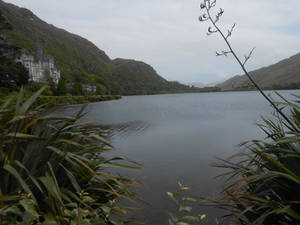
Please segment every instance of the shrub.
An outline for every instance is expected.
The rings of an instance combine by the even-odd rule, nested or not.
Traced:
[[[278,116],[273,120],[263,119],[264,123],[258,126],[264,131],[267,136],[266,140],[262,141],[254,140],[244,144],[245,150],[234,156],[232,160],[224,160],[217,166],[229,170],[227,174],[230,176],[229,182],[222,194],[217,201],[218,205],[228,209],[241,221],[246,224],[300,224],[300,131],[300,101],[298,100],[294,103],[284,99],[285,102],[280,104],[290,109],[290,119],[298,129],[296,131]],[[296,96],[299,100],[300,96]]]
[[[179,181],[178,186],[179,184],[179,190],[177,191],[171,192],[167,192],[167,194],[171,200],[175,203],[176,207],[176,215],[169,213],[169,220],[168,218],[169,225],[183,225],[200,224],[206,217],[206,215],[202,214],[203,215],[200,214],[196,216],[195,215],[191,215],[192,211],[192,204],[196,203],[198,201],[194,198],[189,196],[186,196],[184,192],[191,189],[189,187],[182,185]]]
[[[43,112],[41,106],[34,108],[33,104],[44,90],[44,87],[28,99],[25,98],[24,89],[22,88],[16,102],[10,99],[0,106],[0,224],[118,224],[122,224],[121,215],[126,214],[128,210],[117,204],[119,198],[134,199],[136,195],[128,188],[137,182],[117,176],[105,171],[105,167],[137,168],[138,167],[119,164],[122,158],[115,158],[109,159],[104,157],[103,153],[113,149],[110,143],[101,136],[101,130],[97,128],[89,128],[77,122],[84,114],[85,105],[76,115],[71,117],[61,116],[56,116]]]
[[[300,224],[300,137],[300,112],[299,99],[294,103],[282,98],[285,102],[280,104],[290,109],[290,115],[276,104],[271,98],[267,96],[247,71],[245,66],[251,57],[254,47],[246,57],[242,61],[233,50],[229,40],[236,26],[235,23],[226,33],[221,30],[218,24],[224,13],[222,7],[217,11],[213,10],[216,6],[216,0],[203,0],[200,6],[201,11],[200,22],[208,21],[212,24],[208,29],[208,35],[219,33],[229,49],[216,53],[217,56],[223,56],[232,55],[236,60],[245,74],[253,85],[271,105],[275,109],[277,117],[277,121],[264,119],[264,124],[259,125],[268,137],[263,141],[253,140],[252,142],[245,144],[246,150],[236,155],[233,160],[225,161],[218,166],[229,170],[229,183],[216,203],[222,207],[226,207],[244,224]],[[300,96],[295,96],[296,98],[300,98]]]

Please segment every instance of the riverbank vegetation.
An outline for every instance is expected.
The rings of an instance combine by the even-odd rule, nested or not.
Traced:
[[[60,106],[74,104],[81,104],[88,103],[105,101],[114,100],[120,99],[122,97],[119,95],[99,95],[79,96],[75,96],[69,95],[71,96],[41,96],[37,99],[36,104],[40,105],[47,104],[47,107]]]
[[[288,100],[278,94],[282,102],[276,102],[264,93],[262,89],[246,69],[246,64],[251,57],[254,49],[242,60],[237,56],[231,45],[229,40],[236,26],[235,23],[225,34],[219,27],[219,22],[224,13],[222,8],[217,11],[213,10],[216,6],[216,0],[203,0],[200,6],[202,14],[198,19],[202,22],[208,21],[211,25],[208,29],[208,36],[216,33],[220,34],[224,41],[228,49],[215,53],[219,56],[223,56],[232,55],[238,63],[253,87],[255,87],[270,104],[274,110],[275,119],[272,120],[263,118],[263,123],[258,125],[261,130],[265,133],[266,137],[264,140],[253,140],[242,145],[245,149],[228,160],[223,160],[215,166],[222,168],[226,172],[222,175],[228,176],[228,182],[218,199],[210,200],[220,207],[229,211],[229,215],[237,218],[237,223],[246,224],[300,224],[300,196],[299,192],[300,186],[300,96],[293,95],[294,100]]]
[[[242,144],[244,150],[234,156],[229,160],[223,160],[215,166],[222,168],[226,171],[225,175],[229,177],[229,180],[221,195],[213,202],[222,208],[228,209],[231,215],[235,217],[244,224],[300,224],[300,169],[300,96],[294,96],[296,100],[292,102],[282,98],[284,102],[280,103],[280,107],[285,107],[285,111],[290,113],[289,117],[295,126],[296,130],[288,124],[276,113],[273,120],[263,118],[263,123],[258,125],[266,135],[265,140],[255,140]]]
[[[136,181],[111,174],[105,168],[114,167],[136,169],[140,168],[135,164],[127,162],[120,158],[107,158],[102,155],[114,148],[103,136],[103,131],[97,128],[91,128],[77,121],[84,115],[84,107],[72,117],[49,115],[43,111],[43,106],[33,107],[45,87],[27,99],[22,87],[16,102],[11,99],[6,100],[0,107],[0,224],[94,224],[110,224],[119,225],[123,224],[122,215],[126,215],[129,209],[122,206],[118,201],[123,198],[132,200],[136,197],[129,187],[139,185]]]
[[[51,107],[68,105],[77,104],[83,104],[87,103],[98,102],[114,100],[121,99],[121,95],[90,95],[74,96],[70,94],[69,94],[65,96],[56,96],[50,95],[48,94],[49,90],[50,89],[46,86],[43,93],[41,93],[41,94],[34,103],[34,105],[38,106],[39,105],[45,105],[46,108],[51,108]],[[18,92],[14,91],[14,92],[7,91],[0,88],[4,92],[1,92],[0,97],[1,97],[0,104],[5,102],[6,99],[13,98],[15,102],[17,100]],[[26,96],[28,96],[33,95],[34,91],[26,89],[25,94],[26,92]]]

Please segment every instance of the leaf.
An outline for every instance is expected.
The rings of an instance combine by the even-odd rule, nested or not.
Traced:
[[[168,218],[169,225],[175,225],[170,218],[169,220]]]
[[[8,105],[12,102],[13,98],[11,98],[9,99],[2,104],[1,103],[0,109],[0,113],[3,112],[4,109],[7,108]]]
[[[26,212],[28,212],[33,216],[36,218],[40,216],[37,212],[36,209],[35,205],[33,201],[33,200],[28,199],[24,199],[20,201],[21,206],[22,205]]]
[[[67,116],[52,115],[48,115],[43,117],[40,119],[45,120],[59,120],[68,121],[72,122],[77,120],[73,117]]]
[[[95,202],[95,200],[89,196],[84,196],[82,201],[84,202],[82,203],[88,203]]]
[[[80,186],[77,181],[72,172],[67,169],[64,165],[60,163],[60,165],[66,172],[68,177],[76,191],[79,192],[81,190]]]
[[[38,182],[31,174],[29,170],[20,162],[17,160],[13,162],[18,165],[20,167],[25,170],[27,174],[38,189],[42,192],[43,192],[43,191]]]
[[[85,219],[81,221],[80,220],[79,225],[91,225],[91,221],[89,219]]]
[[[288,206],[286,207],[285,208],[276,210],[276,214],[286,214],[290,216],[298,221],[300,221],[300,214],[299,214]]]
[[[101,206],[100,208],[102,209],[104,213],[109,214],[111,212],[111,208],[107,206]]]
[[[27,134],[23,133],[9,133],[5,136],[7,137],[11,137],[19,139],[30,140],[46,140],[46,138],[44,138],[40,137]]]
[[[199,222],[199,218],[194,216],[185,216],[181,218],[181,220],[195,222]]]
[[[64,139],[59,139],[55,142],[60,143],[64,143],[70,145],[76,146],[77,147],[81,147],[79,148],[84,147],[82,145],[76,142],[70,140]]]
[[[118,212],[124,215],[127,215],[127,210],[121,206],[122,207],[116,206],[115,205],[113,209]]]
[[[191,225],[188,223],[183,222],[180,222],[176,223],[176,225]]]
[[[192,211],[192,207],[190,206],[185,205],[181,205],[179,208],[179,211],[183,211],[190,212]]]
[[[22,105],[20,110],[17,115],[22,115],[26,113],[26,112],[29,108],[41,94],[46,88],[46,86],[43,87],[33,95]]]
[[[176,198],[175,198],[173,193],[169,192],[167,192],[167,194],[170,198],[171,199],[177,204],[177,202]]]
[[[1,214],[7,215],[5,214],[11,213],[16,215],[20,215],[22,214],[21,210],[16,206],[14,205],[5,209],[0,208],[0,210]]]
[[[22,120],[28,117],[25,115],[19,115],[15,117],[9,121],[7,122],[9,123],[13,123],[19,120]]]
[[[131,166],[125,165],[114,163],[102,163],[98,166],[105,167],[112,167],[126,169],[135,169],[139,170],[140,168],[141,167]]]
[[[186,190],[190,190],[190,188],[183,185],[179,182],[178,183],[180,190],[185,191]]]
[[[100,136],[96,134],[90,134],[89,137],[95,138],[97,140],[103,143],[108,146],[113,147],[110,142],[107,141],[107,140]]]
[[[20,196],[18,195],[0,195],[0,201],[4,201],[2,202],[7,201],[13,201],[21,199],[20,198]]]
[[[169,218],[170,216],[171,221],[176,222],[174,223],[178,222],[178,218],[171,213],[169,213]]]
[[[254,152],[265,160],[267,161],[278,168],[287,173],[288,173],[287,175],[291,176],[295,180],[297,181],[294,181],[300,183],[300,177],[298,176],[279,162],[273,157],[269,154],[267,154],[257,150],[252,151]]]
[[[204,213],[203,215],[199,215],[200,220],[202,220],[206,218],[206,215]],[[217,218],[216,219],[216,223],[219,224]]]
[[[183,198],[183,200],[191,202],[195,202],[198,201],[194,198],[190,197],[187,197]]]
[[[88,104],[84,104],[81,108],[79,112],[76,114],[76,118],[78,118],[82,117],[84,110],[87,108]]]
[[[48,176],[44,177],[41,177],[39,178],[42,183],[43,183],[45,187],[48,191],[49,194],[57,200],[63,205],[63,204],[60,193],[59,192],[56,187],[55,182]]]
[[[9,172],[11,174],[18,180],[20,184],[27,193],[30,194],[34,201],[36,202],[36,200],[31,191],[29,187],[23,179],[19,174],[15,168],[8,164],[6,164],[3,168]]]
[[[18,98],[16,105],[16,111],[15,115],[20,115],[23,113],[20,113],[21,103],[23,102],[25,95],[24,87],[21,87]]]
[[[115,225],[124,225],[123,221],[121,219],[115,218],[116,219],[112,219],[110,222]]]

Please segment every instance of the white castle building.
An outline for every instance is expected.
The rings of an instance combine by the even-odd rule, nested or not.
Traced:
[[[60,72],[56,67],[54,63],[54,59],[52,55],[44,55],[41,47],[39,47],[37,53],[37,61],[35,61],[33,56],[32,55],[28,55],[23,51],[21,56],[15,61],[20,62],[24,65],[24,66],[29,72],[29,81],[31,82],[48,83],[50,77],[57,85],[60,79]]]

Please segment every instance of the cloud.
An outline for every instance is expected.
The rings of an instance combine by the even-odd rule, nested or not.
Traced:
[[[224,43],[219,36],[205,36],[208,24],[198,22],[197,18],[200,14],[199,8],[200,0],[190,0],[186,1],[178,0],[90,0],[86,1],[70,0],[51,1],[47,0],[5,0],[30,9],[41,18],[47,22],[82,36],[92,41],[112,58],[120,57],[141,60],[150,64],[164,77],[170,80],[178,80],[182,82],[198,81],[203,82],[212,82],[241,73],[240,69],[231,57],[223,58],[215,56],[215,51],[225,49]],[[231,41],[239,56],[243,57],[252,47],[256,47],[255,53],[248,65],[248,69],[254,69],[274,63],[281,59],[288,57],[299,52],[300,44],[299,0],[284,1],[280,0],[218,0],[218,6],[226,9],[220,25],[224,31],[236,22],[237,27]]]

